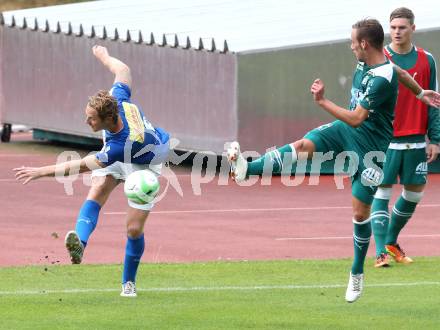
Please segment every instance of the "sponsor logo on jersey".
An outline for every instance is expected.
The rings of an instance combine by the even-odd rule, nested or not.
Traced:
[[[427,162],[422,162],[418,164],[415,171],[415,174],[420,175],[426,175],[428,170],[428,167]]]
[[[362,172],[361,177],[361,181],[363,185],[373,187],[371,186],[376,186],[380,185],[383,180],[383,172],[379,170],[372,168],[367,168]]]
[[[143,118],[142,118],[139,110],[136,105],[127,102],[123,102],[122,104],[129,127],[129,139],[134,142],[144,143],[145,124]]]

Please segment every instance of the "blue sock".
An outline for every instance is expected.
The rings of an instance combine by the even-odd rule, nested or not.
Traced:
[[[353,220],[354,226],[353,238],[354,240],[354,258],[351,272],[353,275],[360,274],[364,272],[364,263],[368,248],[371,234],[372,230],[371,227],[371,223],[370,218],[359,223]]]
[[[99,214],[101,207],[96,201],[92,200],[86,200],[83,204],[81,208],[78,216],[75,230],[84,246],[85,247],[89,238],[89,237],[97,225],[98,219]]]
[[[123,284],[128,281],[135,282],[138,266],[143,253],[145,245],[144,234],[141,234],[141,236],[134,238],[127,237],[126,251],[124,265],[122,282]]]

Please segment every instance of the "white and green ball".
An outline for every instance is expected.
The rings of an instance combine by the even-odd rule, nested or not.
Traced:
[[[160,188],[160,185],[157,177],[152,171],[148,170],[140,170],[132,173],[128,176],[125,182],[124,187],[124,192],[127,198],[131,201],[137,204],[146,204],[152,202],[158,193]]]

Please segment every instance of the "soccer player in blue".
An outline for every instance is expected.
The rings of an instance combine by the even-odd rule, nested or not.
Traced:
[[[100,211],[113,189],[131,173],[138,170],[149,169],[159,176],[161,172],[162,165],[167,159],[169,151],[169,134],[160,128],[153,126],[146,118],[143,112],[130,100],[132,80],[129,67],[119,60],[109,55],[107,48],[100,46],[93,46],[92,51],[96,58],[115,75],[114,83],[110,91],[102,90],[90,98],[85,110],[86,122],[94,132],[103,131],[104,147],[95,155],[89,155],[80,160],[74,160],[63,163],[36,168],[30,167],[24,167],[16,168],[16,178],[25,184],[32,180],[47,176],[64,176],[75,171],[80,173],[92,171],[92,184],[87,197],[79,212],[75,230],[67,233],[65,243],[73,264],[80,264],[90,236],[97,224]],[[136,288],[135,284],[137,269],[145,247],[144,234],[144,224],[154,203],[140,205],[128,200],[129,207],[127,214],[127,240],[122,282],[122,289],[121,296],[128,297],[136,297]]]

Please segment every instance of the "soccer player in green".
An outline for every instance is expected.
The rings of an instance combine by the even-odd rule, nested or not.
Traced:
[[[363,268],[371,234],[370,208],[377,186],[380,182],[381,170],[378,163],[386,150],[392,137],[392,123],[398,88],[398,75],[412,91],[427,102],[439,102],[438,95],[431,91],[424,91],[404,70],[400,70],[388,61],[383,54],[384,31],[376,19],[364,19],[352,25],[351,48],[358,61],[352,83],[350,110],[340,107],[324,97],[324,84],[320,79],[314,80],[311,89],[315,102],[326,111],[338,119],[332,123],[321,126],[307,133],[304,138],[267,153],[255,161],[248,163],[241,154],[238,142],[232,142],[227,151],[227,157],[231,164],[231,175],[237,182],[245,180],[249,175],[260,175],[267,173],[267,164],[270,164],[270,173],[286,173],[286,166],[289,174],[298,157],[312,158],[314,152],[329,152],[340,153],[346,151],[354,151],[359,157],[359,165],[352,179],[352,195],[354,234],[354,259],[345,298],[349,302],[354,302],[360,297],[363,287],[364,270]]]
[[[439,152],[440,132],[440,123],[438,109],[427,106],[411,94],[406,88],[399,86],[399,92],[395,112],[395,118],[393,123],[394,135],[387,151],[384,167],[384,179],[375,196],[372,206],[371,220],[376,246],[376,260],[375,267],[384,267],[389,265],[389,253],[397,263],[409,264],[413,260],[407,256],[397,242],[398,235],[414,213],[417,204],[422,198],[427,176],[427,164],[437,158]],[[384,48],[385,55],[393,62],[410,73],[422,88],[437,90],[436,65],[433,56],[423,49],[412,44],[412,37],[415,30],[414,15],[410,9],[402,7],[394,10],[390,15],[390,27],[391,43]],[[403,187],[402,193],[394,206],[390,218],[388,206],[392,191],[392,185],[397,183],[397,176]],[[427,147],[425,140],[426,133],[430,141]]]

